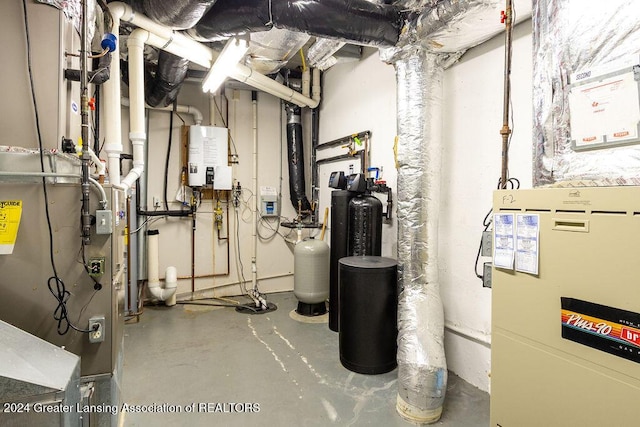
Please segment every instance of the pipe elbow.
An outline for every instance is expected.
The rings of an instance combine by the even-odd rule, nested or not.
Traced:
[[[201,125],[203,118],[202,112],[200,110],[193,106],[188,106],[187,110],[187,114],[190,114],[194,117],[194,121],[196,125]]]
[[[108,4],[108,7],[114,19],[129,21],[133,15],[133,11],[131,7],[126,4],[122,2],[113,2]]]
[[[145,44],[148,40],[150,35],[149,31],[140,28],[136,28],[138,29],[133,30],[129,36],[127,40],[127,47],[137,47],[143,49]]]
[[[144,170],[143,165],[135,165],[129,172],[127,176],[121,181],[120,186],[125,191],[129,189],[135,182],[135,181],[139,179],[142,174]]]

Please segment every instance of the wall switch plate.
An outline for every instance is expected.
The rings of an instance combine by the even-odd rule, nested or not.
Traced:
[[[490,288],[492,287],[492,263],[490,262],[486,262],[483,266],[483,287]]]
[[[88,329],[90,330],[89,335],[89,339],[90,343],[97,343],[105,341],[105,318],[102,314],[98,316],[94,316],[89,319]]]
[[[493,231],[484,231],[482,235],[482,244],[481,255],[487,257],[492,257],[493,255],[493,249],[492,251],[493,243]]]
[[[112,234],[112,212],[109,210],[96,210],[96,234],[101,234],[103,235],[108,234]]]

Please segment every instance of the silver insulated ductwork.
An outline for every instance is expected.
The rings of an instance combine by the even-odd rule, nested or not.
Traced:
[[[398,43],[393,48],[381,49],[381,57],[384,61],[395,64],[397,80],[398,176],[397,180],[398,202],[398,277],[400,290],[398,312],[398,386],[397,409],[400,415],[412,422],[421,424],[437,422],[441,415],[447,384],[447,367],[444,349],[444,315],[438,273],[438,220],[440,205],[440,196],[442,139],[443,79],[444,70],[455,62],[465,50],[481,43],[504,29],[498,18],[505,4],[502,0],[409,0],[393,3],[414,12],[414,18],[406,25]],[[524,11],[520,17],[526,17],[529,11]]]
[[[442,142],[442,85],[443,69],[437,54],[428,53],[421,49],[417,49],[395,63],[397,76],[398,142],[397,158],[398,166],[398,242],[399,282],[400,288],[398,314],[398,412],[404,417],[414,422],[425,423],[435,422],[440,418],[447,384],[447,369],[443,344],[444,332],[444,315],[439,291],[437,246]]]

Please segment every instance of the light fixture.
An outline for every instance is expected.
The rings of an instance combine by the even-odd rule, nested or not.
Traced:
[[[229,71],[243,58],[249,47],[247,38],[235,37],[231,37],[228,41],[220,54],[203,80],[203,92],[215,92],[221,85],[228,76]]]

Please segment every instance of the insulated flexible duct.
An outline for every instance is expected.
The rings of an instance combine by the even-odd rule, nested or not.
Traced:
[[[179,1],[173,0],[126,0],[125,3],[127,3],[136,11],[140,12],[155,21],[176,30],[183,30],[193,27],[214,4],[217,0],[183,0]]]
[[[397,157],[398,166],[397,196],[399,284],[400,288],[398,314],[398,390],[397,409],[402,416],[414,422],[435,422],[440,418],[446,390],[447,372],[443,341],[444,335],[444,312],[439,292],[438,269],[438,221],[440,190],[440,177],[442,142],[442,86],[443,68],[439,62],[439,56],[415,50],[396,62],[397,84],[397,123],[399,135]]]
[[[570,0],[534,0],[533,5],[533,121],[534,161],[533,184],[537,186],[564,182],[565,186],[597,186],[640,185],[640,149],[638,145],[602,148],[595,150],[578,151],[573,148],[579,142],[570,136],[576,133],[577,118],[572,112],[569,104],[572,74],[593,71],[591,78],[596,77],[597,68],[608,65],[611,72],[637,65],[640,52],[640,36],[639,3],[634,0],[618,0],[605,2]],[[621,116],[632,110],[622,109],[614,114]],[[600,113],[592,113],[591,119],[595,120]],[[615,141],[614,134],[606,137]],[[613,90],[609,96],[614,97]]]
[[[160,106],[164,107],[172,104],[175,100],[187,74],[189,60],[177,56],[160,49],[158,60],[158,66],[154,79],[146,79],[145,92],[145,97],[146,103],[152,107]]]
[[[219,0],[190,32],[194,38],[204,40],[222,40],[237,34],[267,30],[272,27],[282,28],[302,32],[321,37],[342,39],[359,44],[382,46],[392,46],[398,41],[401,25],[400,9],[391,5],[373,3],[365,0]]]
[[[310,203],[305,193],[304,159],[301,117],[301,108],[292,104],[286,104],[285,107],[287,115],[287,135],[289,174],[289,180],[290,198],[295,210],[310,211],[311,207]]]

